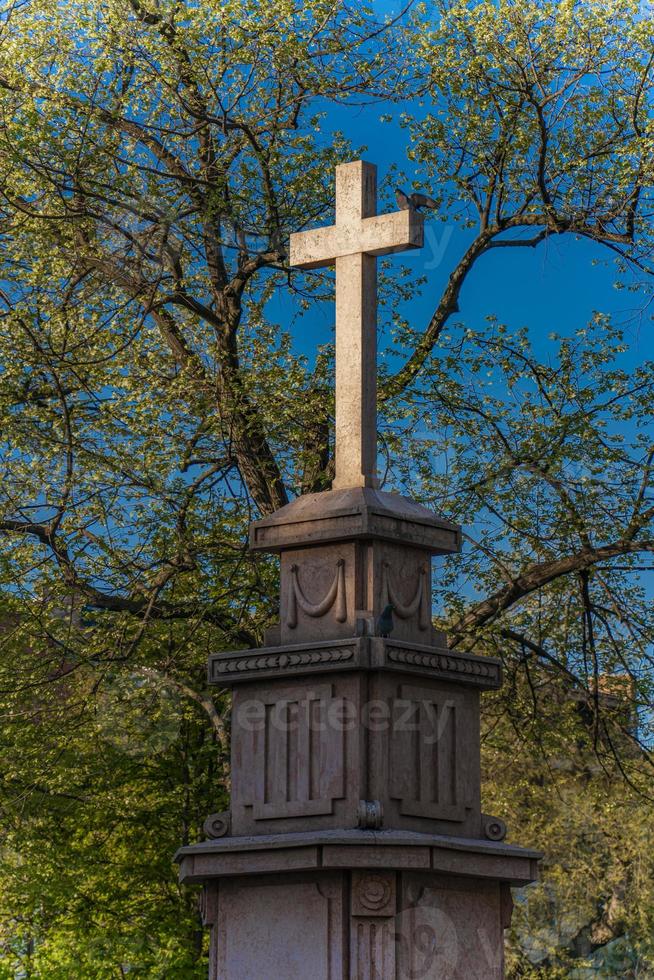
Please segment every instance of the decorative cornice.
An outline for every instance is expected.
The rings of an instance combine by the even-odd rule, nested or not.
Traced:
[[[209,683],[228,686],[234,683],[270,678],[290,677],[346,670],[363,670],[400,671],[428,678],[439,679],[484,689],[500,688],[502,682],[501,663],[497,659],[457,653],[441,648],[402,642],[386,638],[362,636],[328,642],[319,642],[214,654],[209,659]]]
[[[254,874],[261,872],[261,858],[265,854],[266,870],[272,872],[288,872],[291,857],[294,869],[357,868],[357,874],[371,873],[379,875],[381,867],[386,871],[423,868],[441,873],[506,882],[520,887],[538,878],[537,862],[543,855],[539,852],[481,838],[461,838],[407,831],[370,831],[349,829],[238,837],[220,839],[187,846],[179,849],[174,859],[180,864],[180,880],[184,883],[217,881],[220,877],[240,876],[247,872],[250,863]]]
[[[314,672],[321,668],[338,668],[360,666],[360,642],[358,637],[341,644],[313,644],[308,647],[284,647],[276,649],[250,650],[239,654],[225,655],[217,654],[209,658],[209,683],[224,683],[228,680],[244,680],[254,676],[277,676],[298,673]]]
[[[495,659],[470,656],[446,651],[442,652],[416,649],[413,645],[398,645],[387,643],[384,650],[384,658],[388,664],[397,665],[398,669],[421,669],[427,668],[443,673],[458,675],[461,680],[473,679],[477,685],[499,688],[502,684],[500,663]]]

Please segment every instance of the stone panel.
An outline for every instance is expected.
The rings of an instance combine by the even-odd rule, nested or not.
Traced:
[[[220,884],[217,921],[213,938],[213,952],[216,968],[210,980],[345,980],[345,967],[342,900],[343,888],[341,874],[323,874],[318,878],[277,877],[230,880]]]
[[[384,827],[395,827],[461,836],[478,836],[481,831],[480,796],[480,774],[478,744],[478,695],[476,691],[445,683],[389,674],[373,675],[370,687],[370,698],[385,707],[391,725],[380,724],[370,731],[368,750],[371,798],[380,800],[384,810]]]
[[[382,812],[381,827],[470,836],[481,835],[478,741],[478,696],[476,690],[398,673],[353,672],[238,686],[234,698],[232,744],[232,831],[235,835],[292,832],[298,830],[360,826],[359,803],[366,800]]]
[[[301,643],[309,640],[318,641],[322,638],[332,640],[352,637],[356,635],[357,585],[359,546],[354,542],[344,542],[337,545],[329,545],[285,551],[281,556],[280,633],[282,643]]]
[[[501,980],[504,974],[504,939],[503,934],[505,901],[499,883],[420,874],[406,873],[402,877],[402,911],[396,922],[397,954],[397,980],[441,980],[446,977],[450,980]]]
[[[432,640],[431,609],[431,589],[432,573],[430,552],[417,549],[408,549],[401,544],[381,541],[375,541],[370,545],[368,565],[364,572],[368,577],[369,604],[375,624],[388,603],[394,607],[392,636],[395,641],[429,645]]]
[[[271,682],[268,686],[252,685],[235,693],[232,739],[232,823],[234,834],[261,834],[305,829],[310,826],[356,826],[361,785],[361,734],[357,722],[361,699],[359,675],[349,674],[326,679],[304,678],[293,684]]]
[[[399,688],[399,697],[392,699],[392,729],[388,742],[389,753],[390,795],[399,805],[401,815],[461,823],[465,818],[467,801],[462,760],[459,759],[463,736],[462,726],[465,708],[463,696],[450,691],[445,697],[441,692],[431,691],[423,686],[402,684]]]

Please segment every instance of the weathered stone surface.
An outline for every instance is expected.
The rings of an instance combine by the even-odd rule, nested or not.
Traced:
[[[217,978],[224,980],[310,980],[341,980],[346,976],[343,943],[343,898],[342,875],[322,875],[312,878],[261,878],[223,882],[219,889],[217,922],[212,939]]]
[[[423,246],[423,220],[415,211],[403,211],[388,215],[377,216],[376,166],[362,161],[355,161],[336,167],[336,218],[334,226],[290,235],[290,264],[310,269],[335,263],[336,275],[336,405],[335,476],[333,488],[377,486],[376,465],[377,426],[376,421],[377,274],[376,256]]]
[[[402,912],[399,923],[397,957],[398,977],[447,978],[451,980],[500,980],[504,973],[503,930],[504,926],[502,886],[497,882],[469,881],[432,875],[408,874],[402,877]]]
[[[290,980],[322,978],[329,980],[498,980],[503,976],[503,935],[511,902],[506,883],[469,878],[454,879],[428,871],[397,870],[356,869],[355,871],[321,869],[282,876],[265,875],[230,878],[206,887],[204,922],[212,928],[210,948],[211,976],[217,980]]]

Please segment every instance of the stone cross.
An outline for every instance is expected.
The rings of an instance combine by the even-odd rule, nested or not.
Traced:
[[[377,445],[376,401],[377,295],[377,256],[419,247],[423,245],[423,217],[411,209],[377,216],[376,165],[359,160],[336,167],[336,219],[334,225],[290,235],[290,265],[308,269],[336,264],[336,300],[335,383],[336,391],[335,424],[335,476],[332,489],[378,486],[376,471]]]

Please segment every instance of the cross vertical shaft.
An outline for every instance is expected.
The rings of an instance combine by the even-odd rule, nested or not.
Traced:
[[[335,477],[332,485],[333,489],[360,486],[377,486],[376,467],[377,423],[376,362],[377,355],[376,314],[376,257],[361,253],[337,258],[336,264],[335,399]]]
[[[377,439],[376,400],[377,296],[377,256],[423,246],[423,218],[412,209],[381,215],[376,215],[376,166],[360,160],[337,166],[336,171],[336,220],[333,226],[292,234],[290,241],[290,264],[309,269],[335,264],[336,280],[335,478],[332,489],[379,486],[376,473]]]
[[[335,258],[336,282],[335,354],[335,477],[332,489],[357,486],[377,486],[376,463],[377,422],[376,418],[377,324],[377,260],[375,256],[360,252]],[[377,200],[376,166],[360,161],[337,168],[336,191],[336,225],[356,228],[362,219],[376,215]]]

